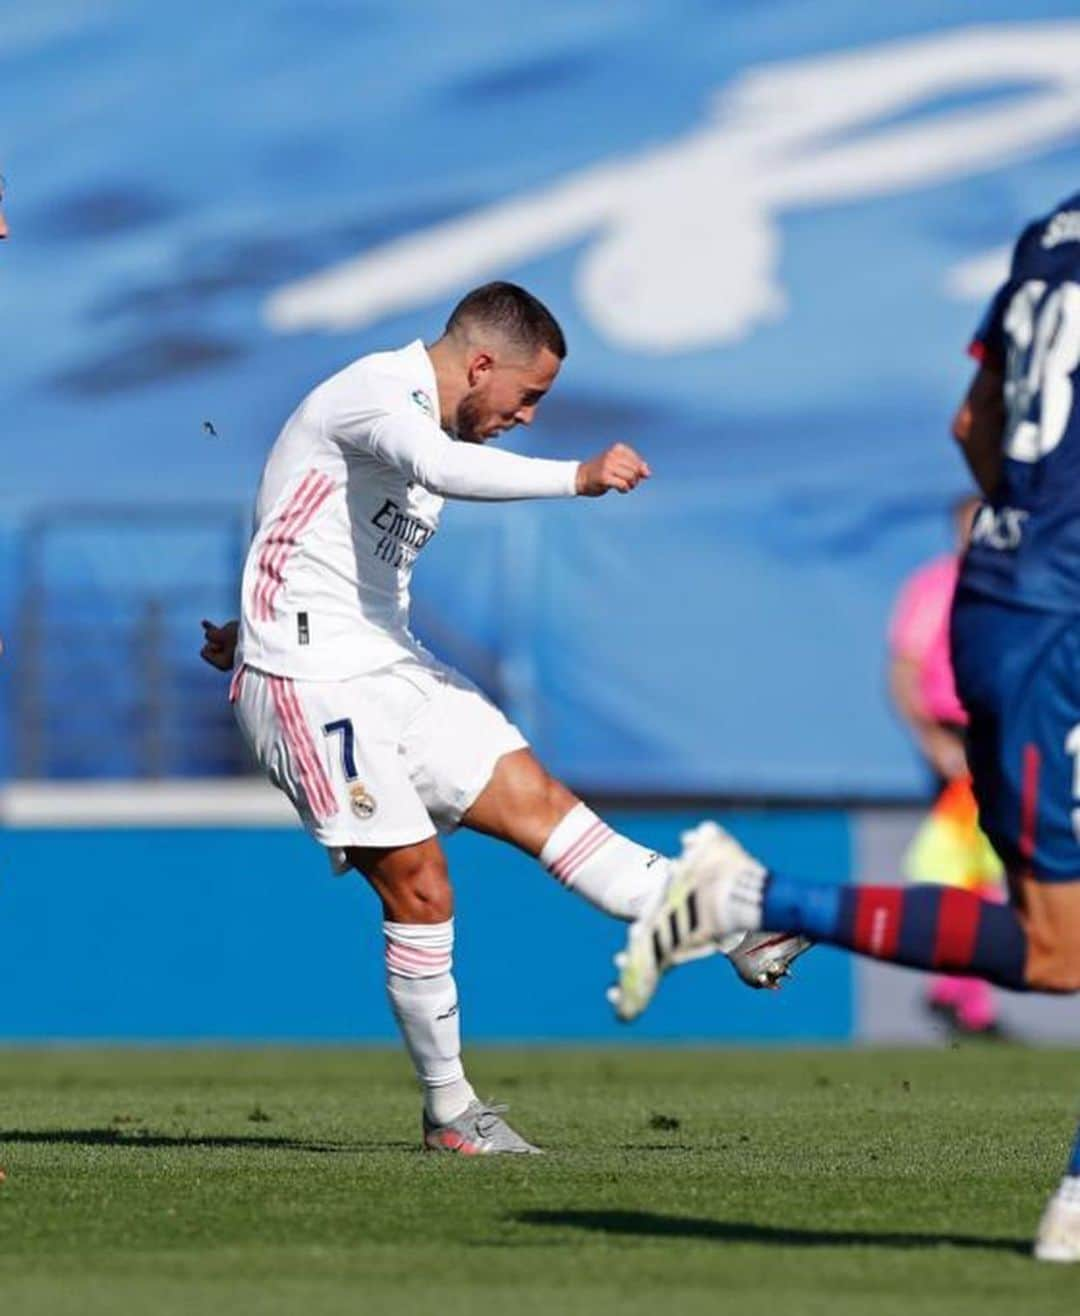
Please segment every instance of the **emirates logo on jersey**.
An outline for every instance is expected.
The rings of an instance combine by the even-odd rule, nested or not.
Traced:
[[[434,528],[403,512],[397,503],[387,498],[371,520],[372,524],[384,532],[373,548],[373,556],[395,568],[411,567],[418,553],[430,539],[435,532]]]

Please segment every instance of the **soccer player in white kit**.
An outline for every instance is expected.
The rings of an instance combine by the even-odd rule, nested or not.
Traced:
[[[454,309],[441,339],[362,357],[312,391],[287,421],[265,464],[244,575],[241,621],[221,628],[205,622],[204,658],[223,669],[237,665],[230,693],[244,738],[271,781],[288,795],[310,834],[328,849],[338,871],[356,868],[382,899],[388,995],[424,1093],[423,1136],[426,1147],[468,1154],[535,1151],[471,1088],[462,1066],[457,991],[451,970],[454,935],[452,891],[438,834],[464,826],[504,839],[533,856],[563,885],[613,917],[632,922],[664,892],[669,860],[618,834],[539,764],[520,733],[473,684],[429,654],[409,631],[409,590],[412,565],[436,533],[445,499],[506,500],[629,493],[651,474],[647,463],[630,447],[618,443],[587,462],[544,460],[488,449],[484,443],[517,424],[529,424],[567,354],[563,334],[551,313],[533,295],[511,283],[493,283],[472,291]],[[739,975],[753,986],[775,986],[802,943],[759,935],[728,948]]]

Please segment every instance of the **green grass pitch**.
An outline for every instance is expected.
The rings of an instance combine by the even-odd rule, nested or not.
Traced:
[[[1025,1255],[1044,1196],[1061,1171],[1075,1113],[1078,1069],[1076,1054],[982,1047],[928,1052],[621,1050],[474,1050],[470,1069],[482,1092],[510,1101],[521,1130],[550,1149],[545,1158],[462,1159],[419,1152],[417,1102],[402,1056],[377,1050],[0,1052],[0,1297],[6,1310],[19,1316],[206,1314],[482,1313],[644,1316],[774,1312],[839,1316],[1025,1316],[1080,1312],[1080,1268],[1037,1266]]]

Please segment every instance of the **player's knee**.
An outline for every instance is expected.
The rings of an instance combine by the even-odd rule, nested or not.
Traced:
[[[442,922],[450,918],[453,912],[452,892],[445,863],[441,860],[426,860],[418,866],[399,884],[400,902],[407,912],[396,921],[424,923]]]
[[[527,749],[505,755],[499,762],[489,788],[480,801],[485,821],[489,824],[494,818],[498,823],[498,833],[527,849],[540,847],[549,832],[577,803],[577,798],[559,781],[550,775]]]
[[[542,795],[545,811],[550,817],[560,820],[576,806],[579,802],[578,798],[559,780],[545,772],[542,787]]]
[[[445,860],[440,854],[419,856],[396,864],[392,873],[382,872],[371,879],[382,901],[385,917],[392,922],[425,924],[443,922],[451,918],[453,913],[453,896]]]

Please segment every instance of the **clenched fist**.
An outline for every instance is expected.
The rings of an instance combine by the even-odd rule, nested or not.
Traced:
[[[580,464],[577,473],[576,491],[578,495],[597,497],[613,490],[623,493],[630,492],[643,480],[651,475],[650,467],[630,446],[618,443],[597,456]]]
[[[221,671],[228,671],[233,668],[238,636],[239,622],[232,620],[221,626],[204,619],[202,623],[205,642],[199,654],[207,662]]]

